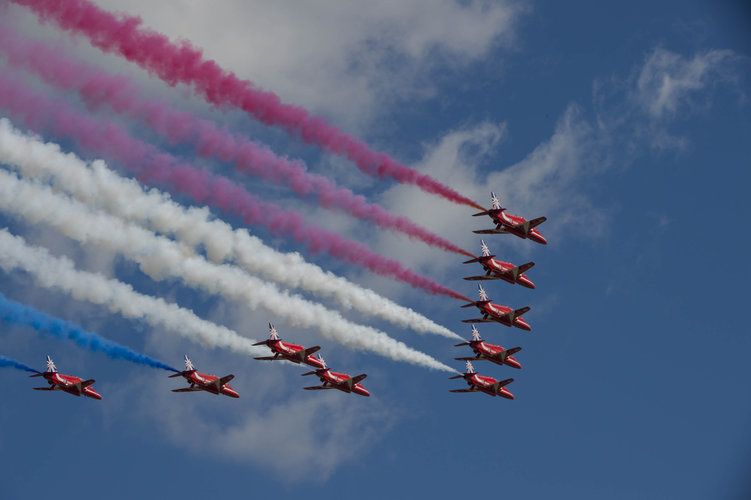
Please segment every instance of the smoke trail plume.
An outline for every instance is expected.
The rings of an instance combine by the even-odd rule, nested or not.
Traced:
[[[190,113],[177,111],[165,103],[142,96],[133,81],[124,76],[116,76],[70,57],[65,51],[42,42],[25,39],[6,25],[0,25],[0,48],[13,66],[25,68],[39,75],[49,83],[64,89],[77,91],[90,108],[105,104],[117,112],[143,121],[173,144],[180,142],[193,146],[200,157],[214,157],[233,164],[239,171],[252,174],[280,185],[287,185],[299,196],[315,195],[319,204],[327,208],[334,208],[388,230],[396,231],[434,247],[472,257],[470,253],[418,225],[407,218],[394,215],[379,205],[367,202],[364,198],[320,175],[308,172],[304,162],[277,156],[269,148],[223,130],[211,121],[201,119]]]
[[[12,235],[3,229],[0,233],[0,267],[7,272],[15,270],[22,270],[32,275],[37,285],[47,288],[59,289],[70,295],[75,299],[106,306],[110,311],[128,318],[142,319],[151,325],[180,335],[210,347],[228,348],[235,352],[256,356],[267,353],[267,349],[252,346],[253,340],[242,337],[232,330],[201,319],[191,311],[166,302],[162,299],[141,294],[133,290],[131,286],[114,279],[108,279],[98,274],[76,270],[72,261],[64,257],[53,257],[46,249],[27,245],[23,238]]]
[[[297,253],[284,254],[269,247],[243,229],[233,230],[231,226],[219,220],[211,220],[207,209],[191,208],[187,209],[171,200],[168,195],[151,188],[147,193],[135,180],[122,178],[107,168],[103,161],[95,161],[90,167],[72,154],[63,154],[55,143],[46,144],[15,130],[7,119],[0,119],[0,160],[20,170],[24,177],[32,177],[51,183],[56,189],[67,192],[83,203],[103,209],[120,218],[149,228],[160,233],[174,235],[182,241],[194,247],[203,245],[210,260],[216,263],[232,261],[250,273],[264,277],[290,287],[299,287],[321,297],[331,297],[342,307],[355,309],[421,333],[434,333],[451,338],[462,338],[409,308],[401,306],[375,293],[307,262]]]
[[[307,247],[313,253],[325,252],[338,259],[365,267],[378,274],[404,282],[433,294],[440,294],[467,301],[466,297],[430,279],[405,268],[398,262],[372,251],[366,246],[306,222],[299,213],[284,210],[276,204],[262,201],[227,179],[179,162],[176,158],[130,136],[124,129],[113,123],[99,121],[77,112],[62,102],[53,102],[45,96],[31,90],[15,78],[2,74],[0,78],[0,105],[37,132],[47,127],[54,133],[77,141],[85,148],[113,157],[135,172],[142,182],[164,183],[179,192],[190,196],[198,202],[212,205],[227,213],[239,214],[247,225],[264,225],[275,236],[290,236]]]
[[[34,373],[40,373],[39,371],[29,367],[19,362],[5,357],[0,354],[0,368],[5,367],[12,367],[17,369],[26,371]]]
[[[80,346],[96,352],[101,352],[114,359],[124,359],[139,364],[170,371],[179,372],[173,368],[161,362],[104,338],[97,334],[86,330],[70,322],[50,316],[31,307],[8,299],[0,292],[0,319],[6,322],[24,326],[28,326],[38,331],[58,338],[71,340]]]
[[[138,263],[142,271],[154,279],[178,278],[187,284],[230,299],[240,301],[252,309],[263,307],[293,326],[319,329],[324,337],[331,338],[350,348],[372,351],[398,361],[402,361],[434,369],[449,371],[453,369],[422,352],[415,350],[375,329],[347,321],[338,313],[294,295],[281,292],[274,285],[249,275],[236,267],[211,264],[202,257],[196,256],[184,246],[106,214],[93,211],[81,204],[53,193],[48,187],[19,179],[0,169],[0,210],[22,217],[28,222],[49,224],[67,236],[84,244],[91,243],[124,256]]]
[[[42,21],[52,21],[64,30],[87,37],[92,45],[103,51],[117,54],[134,63],[173,86],[182,83],[189,85],[209,102],[221,106],[232,105],[245,111],[267,125],[278,126],[302,138],[305,142],[314,143],[329,152],[346,157],[355,163],[362,172],[375,177],[390,177],[398,182],[415,185],[427,192],[441,196],[455,203],[464,204],[483,210],[481,206],[428,176],[401,164],[384,153],[375,152],[364,142],[326,122],[323,118],[312,116],[301,107],[283,103],[277,95],[261,90],[249,81],[240,80],[232,73],[223,69],[215,62],[204,58],[201,51],[193,47],[186,41],[175,44],[162,34],[140,27],[141,19],[121,14],[115,15],[101,9],[85,0],[11,0],[32,9]]]

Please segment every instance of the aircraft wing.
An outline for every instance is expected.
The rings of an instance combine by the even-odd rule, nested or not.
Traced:
[[[486,275],[479,275],[481,276],[477,276],[467,277],[463,279],[466,280],[471,281],[488,280],[495,280],[502,279],[497,276],[493,275],[488,276]]]
[[[322,348],[319,346],[314,346],[310,348],[304,350],[304,357],[306,357],[309,355],[311,355],[319,351]]]
[[[189,387],[177,389],[172,390],[172,392],[190,392],[199,391],[203,388],[196,386],[192,387]]]
[[[484,230],[474,230],[473,233],[478,234],[503,234],[507,232],[506,230],[502,229],[488,229]]]
[[[360,382],[361,381],[367,377],[367,375],[366,374],[362,374],[356,376],[351,379],[353,385]]]
[[[528,262],[528,263],[518,266],[518,270],[519,274],[526,272],[528,270],[534,266],[536,264],[533,262]]]
[[[474,361],[486,360],[486,358],[482,357],[457,357],[459,358],[454,358],[455,360]]]
[[[272,360],[281,359],[277,356],[266,356],[262,357],[254,357],[255,360]]]
[[[514,315],[514,317],[517,317],[522,315],[529,311],[531,308],[527,306],[517,309],[513,311]]]
[[[478,323],[493,322],[496,320],[489,319],[478,318],[474,319],[462,320],[462,322],[467,323]]]
[[[221,390],[221,387],[225,385],[234,378],[234,374],[230,374],[215,381],[215,383],[217,387],[217,389]]]
[[[450,392],[459,393],[477,392],[477,389],[469,388],[465,389],[458,389],[450,390]]]
[[[531,229],[539,225],[547,220],[544,216],[529,221],[529,229]]]
[[[302,389],[307,390],[324,390],[335,389],[335,387],[333,386],[314,386],[310,387],[305,387]]]
[[[510,356],[520,351],[521,351],[522,348],[520,347],[514,347],[516,348],[509,349],[504,352],[507,354],[505,355]]]
[[[55,390],[54,387],[35,387],[34,390],[51,391]]]

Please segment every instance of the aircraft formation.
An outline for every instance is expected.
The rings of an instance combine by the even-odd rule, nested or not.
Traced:
[[[316,375],[322,385],[302,387],[306,390],[337,390],[369,397],[371,393],[359,383],[368,375],[362,374],[353,377],[348,374],[332,371],[318,353],[320,346],[305,347],[282,340],[273,324],[269,322],[269,338],[252,345],[257,346],[266,345],[272,352],[271,356],[254,357],[255,360],[269,361],[282,360],[297,364],[304,364],[315,369],[301,375],[305,376]],[[513,356],[523,348],[517,347],[509,349],[484,341],[474,324],[472,324],[472,340],[456,344],[456,347],[469,346],[474,355],[454,358],[466,362],[465,374],[450,377],[450,379],[465,379],[469,388],[449,390],[452,392],[479,392],[514,400],[513,394],[506,388],[514,379],[499,380],[475,372],[472,362],[486,360],[498,365],[521,369],[521,365]],[[531,289],[535,288],[534,283],[524,274],[536,264],[531,261],[519,266],[496,259],[483,240],[480,255],[463,263],[480,263],[485,274],[463,278],[469,281],[488,281],[501,280]],[[473,231],[479,234],[510,234],[542,244],[547,244],[547,240],[534,228],[546,220],[544,216],[530,221],[516,215],[506,214],[495,194],[491,192],[492,200],[491,209],[473,215],[489,215],[496,227],[492,229]],[[477,307],[482,317],[461,320],[467,323],[498,323],[531,332],[531,327],[521,316],[531,309],[527,306],[517,309],[493,303],[480,283],[478,284],[479,300],[463,304],[462,308]],[[233,374],[220,377],[198,372],[186,354],[184,360],[186,369],[168,376],[172,378],[182,377],[188,382],[189,386],[171,390],[174,392],[189,392],[202,391],[239,399],[239,393],[228,384],[235,378]],[[30,377],[42,377],[49,383],[48,387],[35,387],[34,390],[61,391],[77,396],[84,396],[101,400],[102,396],[91,387],[96,380],[60,374],[51,358],[47,355],[47,368],[45,372],[38,372]]]
[[[323,384],[316,386],[304,387],[305,390],[318,390],[337,389],[346,393],[353,393],[369,397],[371,393],[359,383],[368,375],[362,374],[352,377],[345,373],[335,372],[328,368],[323,358],[312,354],[320,350],[320,346],[305,348],[299,345],[282,341],[273,325],[269,323],[269,339],[252,345],[267,345],[275,355],[253,358],[257,360],[285,360],[297,364],[303,363],[316,369],[302,374],[302,376],[317,375]],[[228,384],[235,376],[231,374],[221,377],[198,372],[189,358],[185,355],[185,370],[169,375],[169,378],[184,377],[190,386],[171,390],[174,392],[184,392],[205,391],[215,395],[220,394],[234,398],[240,398],[239,393]],[[95,380],[89,379],[84,381],[80,378],[59,373],[51,358],[47,355],[47,370],[30,376],[31,377],[44,377],[49,383],[48,387],[33,388],[37,390],[53,391],[58,390],[77,396],[83,395],[100,401],[103,397],[91,388]]]
[[[490,344],[482,339],[477,328],[472,324],[472,340],[458,344],[455,347],[469,346],[475,355],[471,357],[458,357],[454,359],[466,361],[465,374],[451,377],[449,379],[465,379],[469,388],[449,390],[452,392],[482,392],[488,395],[514,399],[513,394],[505,387],[515,379],[498,380],[492,377],[479,375],[474,369],[472,361],[487,360],[498,365],[521,369],[521,364],[512,356],[520,351],[522,347],[516,347],[507,350],[499,345]],[[546,221],[546,217],[541,217],[528,221],[522,217],[507,213],[506,208],[502,208],[496,194],[491,192],[491,209],[472,215],[476,216],[489,215],[496,228],[472,231],[477,234],[510,234],[542,244],[548,244],[546,240],[535,227]],[[517,284],[533,290],[536,286],[524,273],[534,266],[535,262],[529,262],[518,266],[495,259],[486,243],[482,241],[480,256],[464,262],[464,264],[479,263],[486,274],[463,278],[469,281],[502,280],[510,284]],[[503,305],[494,304],[480,283],[478,284],[479,300],[459,306],[463,308],[477,307],[483,317],[463,320],[464,323],[481,323],[496,322],[509,327],[514,327],[531,332],[531,327],[521,316],[531,309],[527,306],[516,309]]]

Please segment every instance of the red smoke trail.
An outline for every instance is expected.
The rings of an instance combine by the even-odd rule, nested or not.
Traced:
[[[312,116],[302,107],[282,103],[279,97],[271,92],[261,90],[250,82],[241,80],[232,73],[224,70],[216,62],[204,58],[201,50],[194,48],[186,40],[175,44],[162,34],[140,27],[140,18],[120,14],[115,15],[101,9],[85,0],[11,0],[33,10],[42,21],[53,21],[63,29],[87,37],[91,44],[106,52],[119,54],[173,86],[179,83],[189,84],[209,102],[218,105],[232,105],[242,109],[267,125],[278,126],[301,137],[305,142],[314,143],[332,153],[346,157],[357,165],[360,170],[372,176],[393,178],[397,182],[416,185],[426,192],[436,194],[456,203],[468,205],[484,211],[483,207],[430,177],[399,163],[384,153],[375,152],[362,141],[342,131],[319,117]]]
[[[198,202],[218,207],[225,212],[240,215],[247,225],[263,225],[275,236],[292,236],[297,242],[305,244],[312,253],[325,252],[336,258],[365,267],[378,274],[402,281],[433,294],[441,294],[464,300],[463,296],[446,287],[403,267],[400,263],[377,254],[365,246],[323,229],[306,223],[298,213],[283,210],[278,205],[260,200],[229,180],[178,162],[176,158],[130,136],[118,125],[97,120],[77,112],[62,102],[53,102],[44,95],[30,90],[21,82],[5,74],[0,74],[0,106],[38,133],[46,129],[59,136],[74,140],[84,148],[111,157],[133,171],[141,182],[159,182],[167,184],[175,191],[190,196]]]
[[[267,147],[221,130],[212,122],[200,119],[189,113],[176,111],[166,104],[141,97],[135,84],[126,76],[116,76],[71,58],[63,51],[38,41],[33,42],[19,36],[14,30],[0,24],[0,48],[12,64],[28,69],[42,76],[46,81],[64,89],[78,91],[91,108],[103,102],[119,113],[142,120],[172,143],[187,142],[195,146],[199,156],[206,157],[214,156],[225,162],[232,162],[239,170],[279,184],[286,184],[301,196],[316,194],[320,204],[327,208],[335,207],[353,216],[373,222],[381,228],[397,231],[441,249],[472,256],[467,252],[416,224],[407,218],[394,215],[379,205],[367,203],[364,197],[356,195],[348,189],[340,187],[325,177],[307,172],[305,162],[278,157]]]

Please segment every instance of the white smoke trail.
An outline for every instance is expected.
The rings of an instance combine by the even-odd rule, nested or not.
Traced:
[[[332,339],[350,348],[371,351],[396,360],[435,369],[454,372],[452,368],[419,351],[415,350],[375,329],[347,321],[338,313],[294,295],[281,291],[274,285],[252,276],[234,266],[212,264],[180,244],[104,213],[93,211],[83,204],[52,192],[50,188],[31,181],[20,180],[6,171],[0,170],[0,210],[22,217],[28,222],[48,224],[67,236],[83,244],[91,244],[118,253],[139,264],[141,270],[155,280],[171,277],[180,279],[187,284],[243,303],[252,309],[262,307],[292,326],[307,328],[318,328],[325,337]]]
[[[252,347],[253,340],[241,336],[232,330],[202,319],[189,310],[167,302],[160,298],[156,298],[138,293],[129,285],[114,279],[109,279],[99,274],[77,270],[71,260],[65,257],[57,257],[50,255],[46,249],[28,245],[23,238],[12,235],[3,228],[0,232],[0,267],[6,271],[22,270],[32,275],[39,286],[61,290],[75,299],[105,306],[112,312],[120,314],[127,318],[142,319],[154,327],[164,329],[178,334],[209,347],[227,348],[242,354],[255,355],[268,354],[267,348]]]
[[[56,144],[42,142],[15,130],[7,119],[0,119],[0,157],[21,171],[23,176],[43,179],[88,205],[95,205],[122,219],[147,227],[164,234],[171,234],[192,247],[203,245],[209,258],[216,263],[233,262],[248,272],[290,287],[301,288],[320,297],[331,297],[344,309],[354,308],[361,312],[378,317],[403,327],[408,327],[420,333],[432,333],[456,339],[461,337],[411,309],[397,304],[392,301],[305,261],[299,253],[282,253],[272,249],[243,229],[233,230],[231,226],[219,220],[210,220],[210,214],[207,208],[185,208],[171,200],[170,196],[152,188],[146,193],[137,181],[122,178],[108,169],[104,162],[96,161],[90,167],[72,154],[62,154]]]

